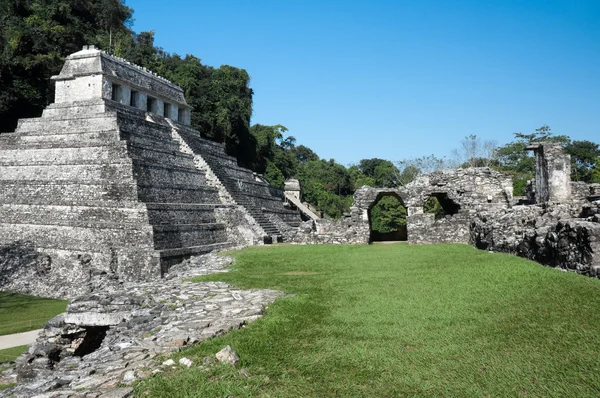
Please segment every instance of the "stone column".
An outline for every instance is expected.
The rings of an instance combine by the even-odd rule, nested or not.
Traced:
[[[175,104],[169,104],[169,118],[175,121],[178,121],[178,111],[179,109],[177,105]]]
[[[157,99],[156,102],[156,112],[154,112],[160,116],[164,116],[164,101],[160,99]]]
[[[137,108],[141,110],[146,111],[147,109],[147,98],[148,98],[147,94],[143,92],[139,92],[138,95],[138,99]]]
[[[571,181],[570,176],[571,170],[570,155],[564,153],[559,143],[535,143],[526,148],[533,151],[535,156],[536,172],[535,182],[536,186],[535,201],[539,204],[550,202],[563,202],[571,200]]]
[[[119,103],[129,106],[130,105],[131,95],[131,89],[128,87],[123,85],[120,87],[119,98],[117,99]]]

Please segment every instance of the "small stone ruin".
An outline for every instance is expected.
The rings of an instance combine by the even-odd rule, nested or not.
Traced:
[[[282,228],[288,241],[300,243],[371,243],[370,210],[382,197],[391,195],[399,199],[407,209],[407,240],[409,244],[446,243],[466,243],[485,250],[511,253],[552,266],[593,276],[600,276],[600,185],[570,181],[570,156],[564,153],[559,144],[538,143],[527,148],[534,152],[536,163],[536,179],[529,184],[526,197],[513,197],[512,177],[485,167],[438,171],[420,176],[413,182],[403,187],[387,189],[363,187],[356,191],[350,213],[340,220],[318,220],[306,223],[297,228]],[[437,198],[447,216],[435,220],[435,215],[423,211],[424,203],[432,196]]]

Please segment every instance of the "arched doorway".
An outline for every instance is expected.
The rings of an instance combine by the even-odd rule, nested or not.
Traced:
[[[380,193],[368,209],[369,229],[370,230],[369,243],[376,241],[408,241],[406,217],[407,217],[407,209],[401,197],[390,191],[389,193]]]

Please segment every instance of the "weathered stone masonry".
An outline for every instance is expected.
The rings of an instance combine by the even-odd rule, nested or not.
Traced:
[[[262,213],[275,213],[295,227],[300,221],[299,215],[284,208],[281,200],[270,196],[267,184],[257,181],[251,171],[239,167],[233,158],[226,155],[223,146],[200,138],[200,133],[190,128],[190,109],[185,100],[182,89],[144,69],[91,47],[86,48],[68,57],[60,74],[52,78],[56,81],[56,102],[47,107],[40,118],[20,120],[15,133],[0,134],[0,244],[17,245],[15,241],[32,242],[56,282],[74,286],[85,284],[91,274],[104,272],[125,280],[141,280],[158,276],[172,265],[189,256],[233,245],[256,244],[282,235]]]
[[[350,214],[341,220],[335,221],[318,220],[314,223],[305,223],[299,228],[285,230],[288,240],[300,243],[370,243],[370,209],[385,195],[395,195],[407,208],[407,228],[408,242],[412,244],[433,243],[468,243],[482,249],[512,253],[552,266],[600,277],[600,184],[574,183],[570,181],[570,157],[562,152],[559,144],[541,143],[530,146],[536,157],[536,179],[531,183],[528,198],[513,198],[511,177],[487,168],[475,168],[439,171],[421,176],[405,187],[390,189],[379,189],[364,187],[356,191]],[[431,196],[437,197],[448,216],[437,221],[432,214],[423,213],[423,204]]]

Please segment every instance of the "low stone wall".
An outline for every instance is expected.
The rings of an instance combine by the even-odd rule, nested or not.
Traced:
[[[456,243],[469,243],[469,215],[464,213],[451,216],[447,216],[443,219],[435,220],[435,215],[431,213],[421,213],[407,217],[408,235],[408,240],[410,244]]]
[[[268,217],[280,230],[286,242],[298,244],[365,244],[369,243],[369,228],[365,229],[365,224],[358,220],[358,215],[356,214],[337,220],[320,219],[316,221],[311,220],[303,222],[297,227],[292,227],[273,214],[269,214]]]
[[[547,206],[519,206],[496,213],[479,212],[470,224],[470,242],[479,249],[509,253],[530,259],[543,264],[592,276],[596,276],[600,268],[600,216],[590,209],[595,214],[585,219],[573,218],[580,213],[580,208],[571,204],[554,204]]]

